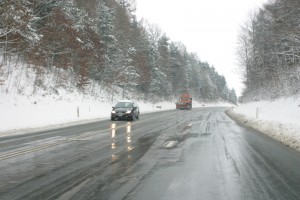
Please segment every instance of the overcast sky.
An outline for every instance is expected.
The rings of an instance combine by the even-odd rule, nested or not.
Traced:
[[[266,0],[183,0],[136,0],[137,11],[136,12],[138,19],[143,18],[147,19],[152,24],[157,24],[167,35],[171,40],[175,42],[179,41],[186,45],[188,51],[197,53],[201,61],[206,61],[215,67],[218,73],[225,76],[228,86],[235,89],[238,95],[240,95],[242,88],[241,78],[237,73],[238,64],[235,54],[236,50],[237,38],[239,28],[247,18],[249,14],[259,8]]]

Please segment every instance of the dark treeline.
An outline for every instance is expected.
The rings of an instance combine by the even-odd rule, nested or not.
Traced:
[[[205,62],[201,62],[196,54],[188,53],[184,44],[171,41],[160,29],[142,20],[138,22],[135,15],[135,3],[131,0],[75,0],[71,1],[47,0],[1,0],[0,5],[0,51],[4,63],[9,62],[12,56],[17,57],[37,68],[37,73],[44,69],[61,68],[65,70],[72,70],[78,77],[76,86],[82,90],[91,86],[91,79],[108,88],[113,92],[115,88],[122,88],[128,91],[135,91],[143,94],[143,99],[149,101],[170,100],[176,97],[183,91],[189,91],[196,100],[209,101],[226,100],[236,103],[236,95],[234,89],[228,89],[225,78],[217,73],[214,68]]]
[[[242,28],[239,39],[239,49],[238,54],[243,71],[244,81],[246,88],[243,95],[244,100],[273,99],[283,96],[291,96],[299,94],[300,90],[300,67],[299,63],[300,59],[300,0],[271,0],[266,4],[256,13],[252,15]]]

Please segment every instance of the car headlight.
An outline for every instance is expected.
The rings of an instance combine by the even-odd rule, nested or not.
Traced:
[[[131,113],[131,111],[129,110],[127,110],[126,113],[127,114]]]
[[[116,113],[116,111],[114,110],[112,111],[110,112],[112,113]]]

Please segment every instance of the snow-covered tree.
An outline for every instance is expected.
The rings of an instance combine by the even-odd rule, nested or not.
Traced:
[[[230,102],[234,104],[237,104],[238,99],[237,101],[237,96],[234,88],[233,87],[230,91],[229,96],[229,100],[228,98],[229,102]]]
[[[114,30],[115,30],[113,22],[114,18],[114,14],[113,10],[106,6],[105,1],[101,0],[98,5],[97,10],[96,26],[97,30],[97,34],[99,35],[100,41],[103,46],[104,50],[103,59],[104,62],[100,64],[102,64],[103,70],[96,70],[95,73],[98,80],[105,81],[110,80],[111,76],[112,75],[108,74],[115,70],[113,70],[115,62],[117,49],[117,41],[115,36],[114,35]]]
[[[299,12],[300,2],[297,0],[274,0],[267,3],[258,11],[249,17],[249,19],[244,25],[241,30],[239,41],[238,57],[240,61],[241,67],[244,77],[244,81],[246,88],[244,93],[244,97],[259,96],[258,98],[276,98],[285,95],[294,95],[299,93],[299,86],[300,80],[298,71],[300,60],[300,42],[299,32],[300,16]]]
[[[5,60],[8,55],[19,55],[35,67],[38,75],[37,83],[41,82],[43,70],[54,71],[56,82],[60,82],[62,68],[78,75],[72,84],[83,90],[93,86],[95,81],[111,89],[112,100],[116,90],[123,89],[124,93],[133,91],[143,93],[144,100],[165,99],[170,100],[179,95],[184,91],[190,92],[196,99],[213,100],[229,98],[230,92],[223,77],[207,64],[203,64],[196,55],[188,52],[184,44],[177,42],[172,42],[168,36],[156,26],[147,23],[143,20],[137,21],[135,14],[135,0],[92,0],[88,1],[80,0],[65,1],[61,0],[8,0],[0,2],[0,52]]]
[[[4,1],[0,1],[0,46],[3,56],[4,60],[6,60],[7,56],[11,54],[23,51],[30,46],[35,44],[41,39],[42,35],[38,34],[36,27],[36,23],[39,19],[36,15],[35,17],[30,1],[26,0],[20,0],[16,1],[12,0],[6,0]]]

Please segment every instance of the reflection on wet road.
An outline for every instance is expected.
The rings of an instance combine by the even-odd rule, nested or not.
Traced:
[[[126,134],[127,157],[129,161],[132,157],[131,156],[131,152],[133,149],[131,135],[131,126],[132,126],[131,122],[127,122],[126,127],[123,127],[123,129],[118,129],[118,130],[116,133],[117,125],[116,123],[112,123],[111,126],[111,138],[112,144],[111,142],[112,157],[112,161],[116,161],[118,158],[117,154],[118,150],[118,146],[117,142],[120,143],[122,142],[119,139],[118,141],[119,137],[122,141],[122,134]],[[127,131],[124,131],[125,130]]]
[[[114,122],[111,126],[111,132],[112,142],[111,146],[112,152],[112,161],[115,161],[117,158],[115,154],[116,144],[116,131],[115,127],[116,129],[116,125]]]
[[[178,199],[253,199],[257,200],[274,199],[300,199],[300,155],[285,147],[281,144],[257,132],[239,126],[225,115],[225,108],[199,108],[192,111],[180,111],[176,110],[142,115],[141,120],[132,121],[105,121],[65,128],[0,139],[0,199],[6,200],[23,199],[21,200],[48,199],[68,200],[103,199],[119,200],[160,199],[169,200]]]

